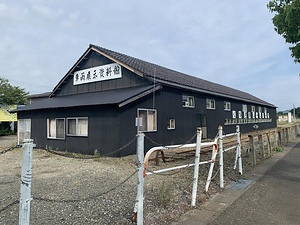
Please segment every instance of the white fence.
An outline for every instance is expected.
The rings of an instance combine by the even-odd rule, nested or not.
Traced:
[[[208,190],[211,180],[214,167],[218,153],[219,153],[220,179],[220,187],[224,189],[224,184],[223,153],[235,149],[236,151],[236,155],[233,168],[236,169],[238,163],[239,169],[239,173],[242,174],[241,142],[240,135],[240,130],[239,126],[236,126],[236,132],[234,133],[225,135],[221,126],[219,126],[219,131],[217,137],[213,141],[209,142],[201,142],[202,132],[201,128],[197,128],[197,134],[196,143],[180,145],[160,146],[151,148],[144,157],[144,133],[138,133],[137,146],[138,170],[138,187],[137,192],[136,203],[134,207],[133,218],[137,223],[139,225],[143,225],[143,220],[144,180],[147,175],[151,175],[165,172],[175,170],[186,168],[194,166],[192,197],[191,205],[195,206],[196,202],[197,190],[199,174],[199,165],[210,164],[207,180],[206,179],[205,191],[209,191]],[[154,171],[147,170],[149,160],[151,155],[155,152],[162,152],[166,150],[183,149],[186,148],[195,148],[195,162],[190,164],[186,164],[173,167],[166,168]],[[212,147],[211,159],[206,161],[201,161],[200,159],[201,147]],[[223,149],[223,140],[229,137],[236,137],[236,145],[228,147],[225,149]]]
[[[202,132],[201,128],[197,129],[196,138],[196,143],[180,145],[161,146],[152,148],[144,155],[144,139],[145,135],[141,132],[138,133],[137,138],[137,167],[138,165],[137,173],[138,183],[136,201],[134,209],[134,217],[139,225],[143,224],[144,193],[144,181],[147,176],[164,172],[186,168],[194,166],[193,181],[191,206],[196,206],[196,202],[199,174],[199,165],[210,164],[208,175],[206,180],[205,191],[208,191],[209,186],[212,179],[212,175],[218,153],[219,153],[219,159],[220,187],[224,187],[223,153],[232,150],[236,149],[235,159],[233,166],[234,170],[238,166],[240,175],[242,172],[241,143],[239,126],[236,127],[236,132],[231,134],[223,134],[223,130],[220,125],[217,137],[212,142],[202,142]],[[34,146],[32,140],[26,140],[23,146],[22,165],[21,187],[19,220],[19,224],[24,225],[29,225],[31,195],[32,149]],[[186,164],[154,171],[150,171],[147,169],[150,156],[155,152],[162,152],[166,150],[184,149],[186,148],[191,148],[195,149],[195,154],[194,163]],[[201,148],[205,148],[212,148],[210,160],[202,161],[200,159]],[[236,143],[234,146],[230,146],[225,149],[223,147],[223,142],[225,138],[236,137]]]

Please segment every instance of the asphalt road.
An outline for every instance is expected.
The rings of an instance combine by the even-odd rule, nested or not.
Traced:
[[[248,190],[244,193],[232,204],[221,213],[213,222],[209,223],[211,225],[227,225],[231,224],[238,225],[258,225],[262,224],[266,225],[270,224],[291,225],[300,225],[300,142],[293,149],[273,166],[271,170],[266,173],[267,174],[250,186]]]

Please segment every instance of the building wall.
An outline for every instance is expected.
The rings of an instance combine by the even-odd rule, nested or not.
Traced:
[[[101,155],[105,155],[120,148],[125,145],[133,139],[137,132],[137,128],[135,124],[138,109],[157,109],[157,131],[144,133],[151,139],[145,138],[145,151],[156,145],[150,139],[162,145],[183,144],[187,142],[196,132],[199,121],[197,121],[197,114],[206,115],[207,119],[207,137],[211,139],[217,134],[218,126],[222,124],[225,133],[230,133],[235,131],[236,124],[228,125],[224,125],[225,119],[233,116],[231,111],[224,111],[224,99],[179,89],[172,88],[164,86],[161,90],[157,91],[153,101],[153,95],[149,95],[122,107],[108,105],[103,106],[76,107],[72,108],[40,110],[36,111],[19,113],[19,118],[32,118],[32,131],[31,135],[38,147],[55,149],[64,151],[77,152],[88,154],[93,154],[95,149],[99,151]],[[88,137],[68,136],[66,135],[64,140],[55,140],[47,138],[47,119],[52,118],[67,118],[70,117],[88,117]],[[276,110],[273,108],[268,108],[272,122],[260,123],[239,124],[243,133],[254,131],[253,124],[259,125],[258,130],[272,128],[276,127]],[[182,94],[192,96],[195,98],[195,108],[182,107]],[[135,153],[136,149],[136,143],[132,143],[129,147],[117,152],[114,156],[122,156]],[[216,110],[206,109],[206,98],[216,99]],[[227,100],[231,102],[231,109],[237,111],[242,110],[242,102]],[[168,119],[175,119],[175,129],[171,130],[167,130]],[[251,110],[251,104],[247,104],[247,110]]]

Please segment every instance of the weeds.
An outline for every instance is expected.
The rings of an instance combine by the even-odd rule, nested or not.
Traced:
[[[174,196],[174,190],[171,184],[170,183],[166,184],[164,182],[161,187],[158,194],[158,203],[161,207],[166,208],[169,206]]]
[[[273,151],[276,152],[283,152],[283,147],[279,146],[275,146],[274,148],[273,146]]]
[[[100,157],[100,153],[98,149],[95,149],[94,152],[94,156],[96,157]]]

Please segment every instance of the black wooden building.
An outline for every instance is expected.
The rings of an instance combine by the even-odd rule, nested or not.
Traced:
[[[38,147],[56,149],[64,151],[93,154],[96,149],[103,155],[107,154],[125,145],[133,139],[137,132],[137,123],[140,122],[139,130],[144,132],[149,139],[145,138],[145,151],[153,146],[152,140],[163,145],[186,143],[195,133],[197,127],[202,127],[204,138],[214,138],[217,132],[218,125],[222,125],[226,133],[234,132],[237,124],[239,124],[242,132],[251,132],[255,124],[258,130],[276,127],[276,106],[247,93],[185,74],[154,64],[91,44],[85,52],[55,87],[50,95],[45,100],[38,101],[17,110],[20,127],[19,136],[22,136],[22,127],[25,127],[30,138],[32,138]],[[121,156],[135,153],[135,145],[131,145],[114,155]]]

